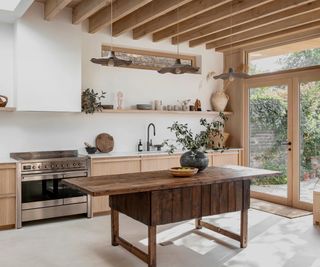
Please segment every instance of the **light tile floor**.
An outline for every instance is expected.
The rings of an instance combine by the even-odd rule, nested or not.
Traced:
[[[201,230],[200,234],[193,230],[193,221],[159,227],[157,238],[159,243],[164,242],[165,246],[157,245],[158,257],[157,261],[159,267],[244,267],[320,267],[320,228],[312,225],[312,215],[291,220],[255,210],[249,210],[249,246],[245,249],[240,249],[237,242],[206,230]],[[63,220],[57,220],[44,223],[32,223],[19,230],[0,231],[0,267],[7,267],[131,267],[146,266],[144,263],[120,247],[111,247],[110,242],[110,216],[105,216],[92,219],[78,218]],[[146,227],[132,220],[125,216],[121,216],[120,234],[142,249],[146,249]],[[234,231],[239,231],[239,213],[231,213],[225,215],[208,218],[208,220]]]

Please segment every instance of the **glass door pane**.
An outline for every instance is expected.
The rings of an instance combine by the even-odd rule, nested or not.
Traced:
[[[300,180],[299,193],[300,201],[312,203],[313,201],[313,190],[320,187],[320,182],[318,183],[320,175],[320,81],[311,81],[307,82],[301,82],[299,85],[300,91],[299,89],[300,129],[300,148],[299,152],[300,166]]]
[[[288,85],[271,86],[252,88],[249,89],[249,158],[251,167],[280,171],[281,176],[259,179],[253,181],[251,190],[257,192],[284,198],[288,198],[288,150],[292,148],[288,143]]]

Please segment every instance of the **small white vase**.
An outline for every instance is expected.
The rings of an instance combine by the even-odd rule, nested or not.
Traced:
[[[224,93],[224,91],[216,91],[216,92],[212,94],[211,99],[211,103],[213,110],[220,112],[223,112],[225,109],[229,100],[229,96]]]

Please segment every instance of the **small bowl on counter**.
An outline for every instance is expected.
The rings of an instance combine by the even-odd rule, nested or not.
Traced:
[[[174,167],[170,169],[169,170],[170,174],[174,176],[175,177],[190,177],[198,173],[198,169],[197,168],[189,167]]]
[[[95,154],[97,152],[97,148],[95,147],[85,147],[86,150],[88,154]]]

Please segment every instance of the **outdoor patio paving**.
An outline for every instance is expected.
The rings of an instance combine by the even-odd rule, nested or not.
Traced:
[[[300,200],[305,201],[303,202],[308,202],[312,203],[313,201],[313,192],[315,189],[320,190],[320,184],[319,179],[316,178],[305,181],[301,181],[300,184]],[[286,184],[280,185],[260,185],[258,186],[253,184],[251,187],[252,192],[253,191],[260,192],[278,196],[287,197],[287,186]]]

